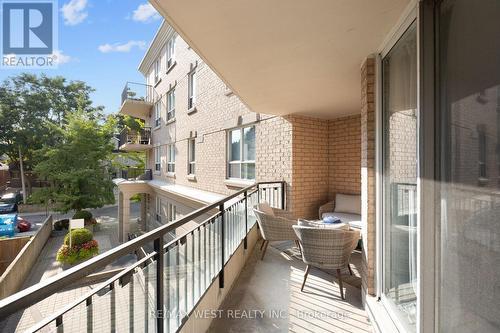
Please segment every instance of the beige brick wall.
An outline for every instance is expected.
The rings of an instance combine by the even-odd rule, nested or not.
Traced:
[[[292,177],[293,190],[291,199],[293,203],[293,212],[297,217],[313,218],[317,218],[319,205],[327,201],[329,189],[328,185],[329,177],[329,160],[328,121],[322,119],[300,116],[290,116],[293,125],[292,164],[292,168],[293,172]]]
[[[338,118],[330,121],[328,126],[329,140],[329,200],[334,199],[336,193],[360,194],[361,188],[361,118],[359,114],[346,117]]]
[[[367,227],[363,232],[364,245],[363,249],[362,282],[362,287],[365,292],[373,295],[375,291],[374,278],[375,280],[375,261],[376,255],[375,251],[376,239],[375,210],[376,206],[375,199],[375,106],[375,59],[371,57],[364,62],[361,72],[361,151],[362,213],[362,218]]]

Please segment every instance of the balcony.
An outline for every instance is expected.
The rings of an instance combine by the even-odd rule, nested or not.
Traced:
[[[151,141],[151,127],[146,127],[140,130],[133,130],[126,128],[120,133],[120,145],[119,149],[123,151],[134,151],[138,152],[141,151],[145,151],[152,148]]]
[[[223,199],[195,211],[177,220],[131,240],[102,254],[0,301],[0,318],[8,318],[9,328],[28,328],[29,332],[48,331],[90,332],[94,331],[141,332],[177,332],[181,331],[204,332],[267,330],[278,331],[333,331],[368,332],[372,330],[361,304],[359,287],[354,283],[346,287],[346,301],[340,298],[338,286],[332,283],[333,277],[324,271],[312,270],[307,288],[300,293],[300,284],[305,268],[297,248],[290,242],[274,242],[265,261],[261,261],[257,247],[260,235],[251,207],[264,200],[270,202],[272,207],[284,209],[286,205],[285,182],[262,182],[247,187]],[[85,277],[143,248],[150,248],[154,250],[137,257],[137,261],[103,282],[74,292],[69,286],[76,287]],[[209,217],[172,240],[168,235],[207,213]],[[259,315],[253,311],[263,311],[264,318],[252,317],[235,319],[234,315]],[[352,281],[358,279],[359,257],[354,265]],[[127,172],[125,179],[136,176]],[[42,307],[46,312],[36,314]]]
[[[127,82],[122,92],[121,101],[120,113],[126,115],[146,120],[150,115],[151,110],[156,99],[156,95],[153,87],[149,85],[139,83]]]

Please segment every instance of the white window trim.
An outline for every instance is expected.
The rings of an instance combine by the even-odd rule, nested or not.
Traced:
[[[167,122],[173,121],[175,118],[175,87],[174,87],[167,92]],[[173,103],[172,104],[171,99],[173,99]]]
[[[156,59],[153,65],[153,79],[155,84],[159,82],[160,80],[161,64],[160,59]]]
[[[155,103],[153,107],[154,118],[153,121],[153,128],[156,129],[161,127],[161,98],[160,97]]]
[[[175,144],[170,144],[168,145],[167,146],[167,172],[170,174],[175,174],[175,160],[176,156],[175,148]],[[173,151],[173,159],[171,159],[172,155],[171,155]],[[172,165],[172,169],[171,167]]]
[[[192,139],[188,139],[188,159],[187,172],[188,176],[192,176],[196,174],[196,143],[195,138],[190,138]],[[193,144],[194,148],[194,156],[192,161],[191,159],[191,148],[192,150],[191,144]],[[194,170],[194,172],[191,172],[191,170]]]
[[[175,221],[177,214],[177,212],[176,205],[172,203],[168,203],[167,206],[167,220],[168,222],[172,222]]]
[[[155,201],[155,221],[162,223],[161,222],[161,208],[162,202],[160,197],[158,196],[156,196]]]
[[[254,164],[256,167],[256,160],[243,160],[244,142],[244,129],[253,127],[256,132],[255,125],[251,125],[249,126],[240,127],[229,130],[228,129],[226,141],[227,149],[227,155],[226,162],[227,168],[226,179],[230,181],[243,182],[254,182],[256,178],[252,179],[241,178],[241,166],[244,164]],[[236,161],[229,161],[231,153],[231,145],[230,141],[231,137],[231,132],[238,130],[241,132],[240,141],[240,159]],[[234,164],[240,164],[240,177],[230,177],[230,166]]]
[[[155,165],[154,172],[157,174],[161,173],[161,146],[155,146],[154,149],[154,167]]]
[[[172,68],[175,64],[175,36],[174,36],[170,38],[166,45],[166,63],[167,73],[171,67]]]
[[[196,109],[196,100],[197,86],[196,88],[197,82],[197,73],[196,68],[193,68],[188,74],[188,112],[192,111]]]

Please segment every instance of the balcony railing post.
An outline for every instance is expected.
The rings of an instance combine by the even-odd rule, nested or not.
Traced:
[[[164,331],[164,305],[163,307],[164,299],[164,282],[163,284],[164,276],[164,272],[163,249],[163,237],[161,236],[154,240],[154,250],[156,253],[156,317],[157,325],[156,332],[163,333]]]
[[[281,183],[281,209],[285,210],[286,209],[285,204],[285,186],[286,184],[283,180]]]
[[[221,228],[220,232],[221,250],[221,269],[219,273],[219,288],[224,288],[224,277],[225,255],[225,246],[224,242],[225,236],[225,230],[224,223],[225,225],[224,210],[224,203],[223,203],[219,205],[219,209],[221,216]]]
[[[244,194],[245,212],[245,230],[244,245],[244,249],[246,250],[248,246],[247,243],[248,225],[248,198],[247,191],[245,191]]]

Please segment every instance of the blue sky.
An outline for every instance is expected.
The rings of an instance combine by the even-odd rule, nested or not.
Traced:
[[[57,69],[37,70],[24,70],[0,69],[0,80],[2,81],[9,76],[15,75],[21,72],[39,73],[43,72],[50,76],[61,75],[70,80],[83,80],[97,91],[92,96],[95,105],[104,105],[107,113],[117,112],[120,104],[121,91],[127,81],[144,82],[143,76],[136,70],[144,54],[161,22],[161,18],[151,5],[144,0],[59,0],[59,40],[58,44],[60,64]]]

